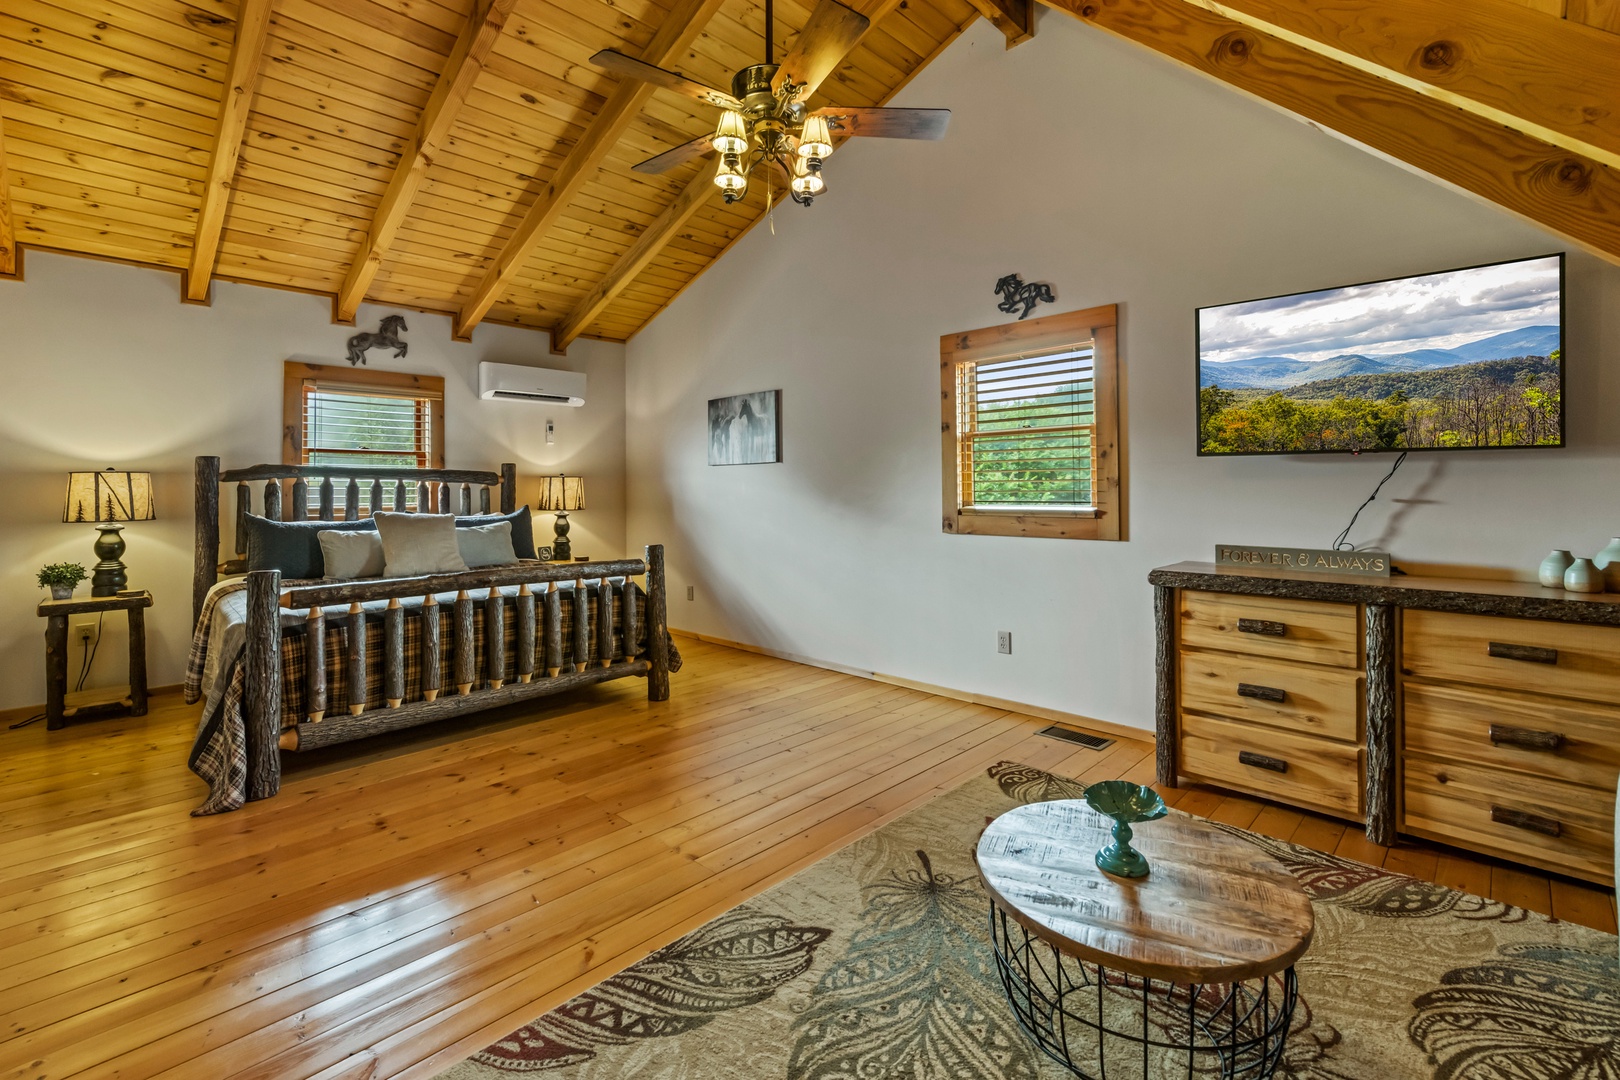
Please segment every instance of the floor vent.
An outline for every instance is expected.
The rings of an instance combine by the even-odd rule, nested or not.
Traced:
[[[1114,740],[1093,735],[1060,726],[1054,725],[1041,730],[1038,734],[1075,743],[1093,750],[1100,750],[1112,744]]]

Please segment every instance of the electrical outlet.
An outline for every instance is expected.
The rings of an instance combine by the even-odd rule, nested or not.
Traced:
[[[1012,654],[1012,636],[1010,631],[998,631],[997,636],[997,647],[998,653],[1005,654]]]
[[[687,593],[687,600],[691,601],[695,600],[695,586],[689,584],[686,591]]]
[[[95,622],[83,622],[74,625],[74,635],[77,640],[87,645],[95,641],[97,628]]]

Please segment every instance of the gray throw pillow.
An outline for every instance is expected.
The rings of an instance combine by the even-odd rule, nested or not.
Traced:
[[[325,576],[324,560],[318,534],[322,531],[375,531],[372,522],[368,520],[330,522],[318,520],[298,521],[278,521],[250,514],[246,516],[245,531],[247,569],[251,571],[279,570],[285,579],[317,579]]]
[[[324,577],[328,579],[350,579],[381,576],[385,570],[384,551],[379,534],[375,530],[341,531],[327,529],[317,532],[324,565]]]
[[[501,521],[511,523],[511,540],[514,557],[519,560],[536,558],[536,550],[533,535],[533,523],[531,513],[527,506],[520,506],[513,513],[502,515],[492,514],[484,515],[460,516],[455,519],[457,527],[479,526]]]
[[[453,515],[441,515],[380,512],[373,515],[382,543],[386,575],[392,577],[406,577],[466,571],[467,566],[460,553],[457,541],[455,524]]]
[[[517,563],[512,541],[512,524],[503,520],[479,526],[457,527],[455,531],[460,554],[469,569],[500,565],[508,565]]]

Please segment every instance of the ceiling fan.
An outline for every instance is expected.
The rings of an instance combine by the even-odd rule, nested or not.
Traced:
[[[835,0],[819,0],[785,61],[775,64],[772,0],[765,0],[765,62],[739,69],[728,93],[610,49],[591,56],[593,66],[687,96],[724,110],[716,130],[634,165],[635,171],[657,175],[699,157],[718,151],[722,160],[714,178],[728,204],[745,197],[751,173],[762,165],[780,172],[794,201],[807,206],[826,189],[821,173],[824,160],[833,152],[832,135],[937,140],[944,136],[951,112],[945,109],[829,107],[810,112],[804,102],[856,46],[869,25],[867,18]]]

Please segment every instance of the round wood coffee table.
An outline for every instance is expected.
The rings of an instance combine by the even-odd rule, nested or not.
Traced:
[[[1003,986],[1019,1023],[1042,1050],[1080,1077],[1129,1077],[1139,1063],[1142,1077],[1213,1075],[1248,1080],[1270,1077],[1280,1060],[1298,994],[1293,964],[1309,947],[1315,924],[1310,901],[1288,870],[1257,847],[1196,818],[1175,814],[1139,826],[1132,844],[1149,859],[1150,873],[1139,879],[1116,877],[1097,869],[1093,854],[1109,841],[1112,822],[1077,799],[1024,805],[995,819],[981,837],[975,854],[981,879],[990,897],[992,941]]]

